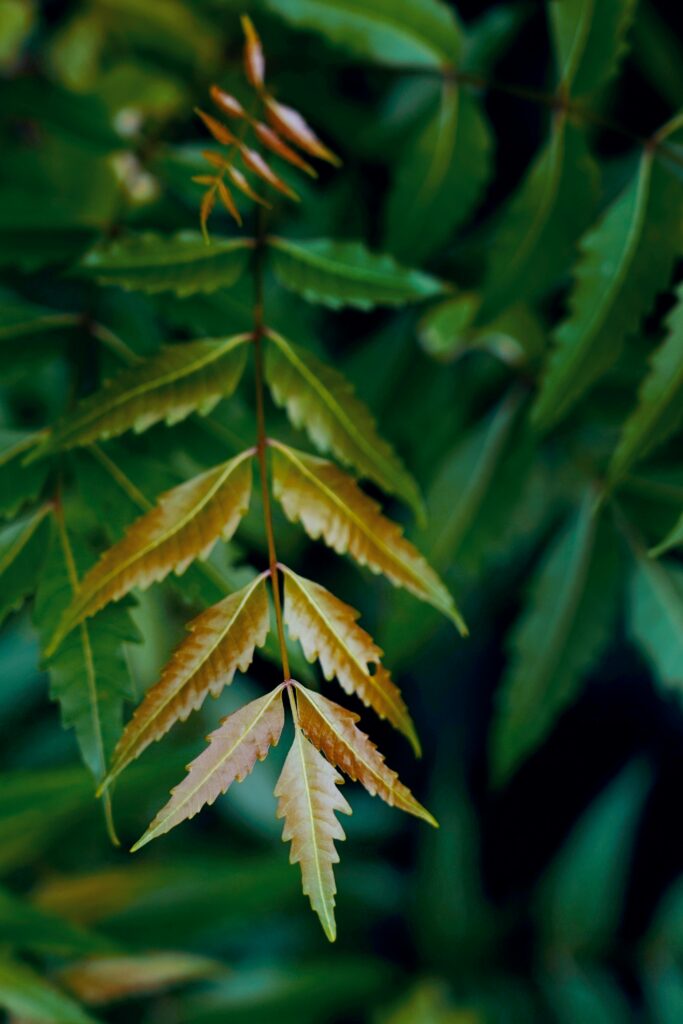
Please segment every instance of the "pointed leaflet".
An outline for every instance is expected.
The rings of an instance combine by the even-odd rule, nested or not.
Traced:
[[[196,815],[205,805],[213,803],[235,780],[242,781],[253,769],[257,760],[264,760],[272,746],[277,745],[284,722],[282,692],[284,684],[280,684],[275,690],[249,703],[223,720],[220,727],[208,736],[209,747],[188,766],[188,774],[182,782],[172,790],[172,798],[157,815],[145,833],[131,850],[136,851],[153,839],[165,833],[183,821]]]
[[[615,74],[620,60],[626,50],[625,37],[634,15],[636,0],[555,0],[548,4],[550,26],[556,53],[560,89],[572,95],[577,96],[594,92]]]
[[[121,733],[124,701],[132,697],[129,672],[123,644],[140,640],[127,608],[121,607],[107,609],[92,622],[82,623],[64,642],[56,653],[46,660],[50,679],[50,696],[60,704],[62,720],[65,726],[74,729],[83,760],[97,781],[103,778],[111,752]],[[34,616],[43,648],[52,635],[63,611],[75,593],[79,577],[88,561],[88,554],[79,538],[71,534],[58,514],[55,518],[45,566],[36,598]]]
[[[243,372],[246,359],[246,343],[251,336],[242,334],[224,339],[210,339],[169,346],[145,362],[125,370],[107,382],[102,389],[81,402],[75,410],[56,423],[46,441],[37,451],[38,455],[116,436],[130,429],[141,432],[163,419],[170,425],[180,421],[196,410],[207,415],[221,399],[233,393]]]
[[[230,540],[248,507],[251,489],[251,460],[253,449],[248,451],[176,487],[162,495],[153,509],[133,523],[122,540],[106,551],[82,581],[76,596],[65,612],[48,650],[50,654],[74,626],[112,601],[116,601],[137,586],[144,588],[161,580],[172,571],[182,574],[195,558],[206,558],[218,537]]]
[[[617,360],[626,337],[637,330],[641,320],[648,312],[658,292],[667,286],[680,244],[683,224],[683,185],[655,160],[654,149],[646,149],[633,179],[581,243],[582,255],[576,273],[576,280],[569,302],[571,315],[557,330],[556,343],[535,407],[534,416],[541,428],[547,428],[565,416],[569,409]]]
[[[97,1024],[96,1020],[88,1014],[73,1000],[42,977],[39,973],[22,961],[13,958],[3,952],[0,956],[0,1007],[6,1010],[16,1021],[20,1020],[48,1024]]]
[[[189,635],[177,648],[166,666],[158,683],[149,690],[126,728],[117,745],[107,782],[114,778],[152,742],[161,738],[178,721],[183,721],[202,704],[207,694],[217,697],[225,685],[230,685],[237,669],[244,673],[253,659],[255,648],[263,646],[269,629],[269,612],[266,588],[266,576],[262,574],[245,587],[202,613],[188,625]]]
[[[432,297],[448,290],[446,285],[428,274],[401,266],[390,256],[371,252],[359,242],[339,242],[327,239],[305,241],[293,240],[270,236],[268,243],[273,253],[274,272],[283,286],[299,294],[308,301],[337,309],[349,306],[368,311],[378,305],[402,305]]]
[[[577,239],[587,226],[595,205],[598,171],[587,149],[584,132],[569,122],[564,114],[558,114],[554,119],[550,138],[537,157],[503,212],[495,231],[484,287],[483,303],[478,317],[483,322],[490,320],[511,304],[535,298],[548,289],[565,270],[572,257]]]
[[[333,840],[344,840],[345,834],[335,816],[335,812],[350,814],[352,810],[337,788],[344,780],[306,738],[297,724],[292,746],[288,754],[274,792],[278,799],[277,818],[284,818],[283,841],[291,841],[290,863],[300,863],[304,895],[308,896],[328,939],[333,942],[337,936],[334,912],[336,888],[332,866],[340,860]]]
[[[451,619],[462,633],[466,634],[466,627],[446,587],[413,545],[404,537],[399,526],[382,515],[376,502],[367,496],[349,476],[330,462],[292,449],[275,441],[270,441],[273,452],[273,481],[274,493],[291,521],[300,521],[313,540],[320,537],[338,553],[348,552],[360,563],[376,573],[383,573],[394,585],[404,587]]]
[[[294,573],[291,569],[282,566],[285,583],[284,621],[292,639],[299,641],[309,662],[319,660],[325,677],[329,682],[335,675],[346,693],[356,693],[366,706],[372,707],[380,717],[387,719],[410,740],[416,753],[420,753],[419,743],[412,720],[399,690],[380,661],[382,652],[367,633],[357,624],[358,612],[337,598],[323,587]]]
[[[234,284],[246,268],[253,243],[250,239],[214,238],[208,247],[200,234],[188,231],[169,237],[148,233],[105,243],[86,255],[80,265],[80,271],[101,283],[151,293],[173,290],[179,297],[201,292],[211,292]]]
[[[45,559],[45,547],[46,531],[45,520],[49,510],[48,505],[0,529],[0,624],[9,613],[18,609],[24,601],[36,588]]]
[[[435,826],[436,822],[432,816],[399,780],[397,774],[386,765],[383,757],[369,738],[356,726],[359,716],[297,683],[298,696],[297,701],[300,726],[314,746],[324,754],[328,761],[355,781],[360,781],[372,796],[378,795],[388,804],[422,819]]]
[[[444,80],[440,85],[436,103],[425,113],[419,133],[408,138],[399,159],[387,206],[385,244],[399,259],[419,264],[442,246],[473,211],[483,194],[491,174],[491,137],[489,128],[477,99],[453,82]]]
[[[378,435],[374,418],[367,407],[356,397],[352,386],[343,375],[304,350],[293,345],[276,333],[269,330],[265,364],[266,379],[276,404],[285,407],[292,423],[298,428],[304,427],[315,445],[324,452],[331,451],[346,464],[352,466],[362,475],[372,480],[389,493],[396,494],[408,502],[417,514],[423,514],[421,498],[416,484],[391,446]]]
[[[23,460],[40,439],[40,435],[0,428],[0,517],[11,518],[26,504],[38,496],[45,482],[49,468],[46,463],[35,465],[25,465]]]
[[[276,132],[288,139],[309,155],[326,161],[335,166],[341,166],[341,160],[327,147],[318,138],[301,114],[293,108],[278,102],[270,96],[265,99],[266,116],[275,132],[268,130],[266,126],[256,122],[255,127],[257,136],[271,149],[315,178],[318,172],[282,143]]]
[[[538,745],[575,694],[582,678],[597,660],[610,637],[615,616],[619,579],[614,537],[607,522],[601,524],[595,512],[595,493],[588,491],[577,514],[553,542],[536,573],[527,605],[513,631],[510,664],[500,688],[492,741],[493,770],[497,779],[502,780]]]
[[[635,461],[641,459],[675,432],[683,419],[683,284],[677,290],[677,302],[667,319],[668,336],[652,358],[651,369],[640,390],[637,408],[626,422],[617,448],[612,458],[609,470],[609,483],[613,484],[624,475]]]
[[[679,565],[655,561],[649,558],[640,542],[631,544],[634,560],[629,589],[629,623],[631,635],[645,655],[661,686],[683,689],[683,570]]]
[[[652,549],[651,554],[654,557],[658,557],[665,552],[675,547],[683,545],[683,513],[673,528],[661,542],[657,546]]]

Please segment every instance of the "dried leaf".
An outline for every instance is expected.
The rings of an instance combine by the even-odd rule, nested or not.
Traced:
[[[242,15],[241,22],[245,36],[244,59],[244,65],[247,78],[251,85],[259,91],[264,84],[265,62],[261,41],[250,18],[246,15]]]
[[[249,198],[267,208],[271,209],[271,204],[252,189],[248,181],[242,172],[237,168],[229,165],[226,169],[228,175],[236,188]]]
[[[376,483],[386,491],[401,497],[410,504],[418,517],[424,517],[424,507],[417,485],[391,446],[379,436],[374,418],[363,402],[356,397],[352,386],[343,375],[308,352],[293,345],[276,332],[270,331],[266,335],[270,343],[266,351],[266,378],[276,404],[285,408],[295,428],[304,427],[314,444],[325,453],[331,451],[342,461]]]
[[[406,735],[418,756],[420,748],[414,726],[399,689],[392,681],[390,674],[380,661],[383,652],[357,623],[358,612],[318,584],[302,577],[283,565],[285,602],[284,609],[284,620],[292,639],[299,641],[309,662],[319,660],[325,677],[328,681],[336,676],[343,689],[349,694],[356,693],[366,706],[372,707],[380,717],[388,719],[394,727]]]
[[[218,179],[217,184],[218,192],[222,202],[228,212],[240,227],[242,224],[242,218],[240,213],[236,206],[229,190],[222,179]]]
[[[211,85],[210,94],[212,100],[221,112],[232,118],[239,119],[243,119],[247,117],[246,111],[237,99],[232,95],[215,85]]]
[[[209,244],[208,227],[207,229],[208,220],[215,204],[216,192],[215,185],[203,195],[200,207],[200,223],[202,234],[206,243]]]
[[[266,115],[273,128],[280,134],[310,155],[327,161],[335,166],[341,166],[341,160],[329,149],[322,143],[300,113],[291,107],[275,101],[272,97],[268,97],[265,103]]]
[[[399,526],[381,514],[378,504],[361,490],[353,479],[329,461],[312,456],[271,440],[270,444],[273,452],[273,490],[290,521],[300,521],[308,534],[314,539],[321,538],[338,553],[349,552],[358,562],[376,573],[382,573],[395,585],[404,587],[451,619],[464,636],[467,629],[446,587],[416,548],[404,537]]]
[[[246,167],[259,177],[278,191],[294,201],[299,201],[299,196],[277,175],[272,170],[263,158],[258,152],[243,144],[240,144],[239,149],[240,155]]]
[[[337,936],[334,912],[336,888],[332,866],[340,860],[333,840],[344,840],[345,834],[335,816],[335,812],[350,814],[352,810],[337,788],[344,780],[306,738],[297,726],[294,739],[274,792],[278,799],[277,818],[284,818],[283,841],[291,841],[290,863],[300,863],[304,895],[309,897],[312,908],[318,916],[328,939],[333,942]]]
[[[221,144],[230,146],[238,143],[239,141],[232,131],[215,118],[200,109],[195,107],[195,111],[215,139]]]
[[[296,683],[298,695],[297,704],[301,728],[316,748],[324,754],[328,761],[355,781],[360,781],[372,796],[378,795],[387,803],[424,820],[433,826],[439,827],[434,818],[399,780],[397,774],[389,768],[373,742],[356,726],[359,716],[319,694],[315,693]]]
[[[207,558],[217,538],[230,539],[248,507],[251,488],[251,459],[254,453],[252,448],[230,460],[172,489],[160,497],[156,506],[133,523],[122,540],[104,553],[97,564],[87,573],[71,605],[66,609],[59,627],[46,652],[48,657],[72,628],[112,601],[116,601],[137,586],[144,588],[162,579],[172,571],[182,574],[195,558]]]
[[[224,687],[231,684],[236,670],[245,672],[252,661],[255,648],[264,645],[269,628],[269,612],[266,588],[266,574],[262,574],[248,585],[202,613],[188,625],[190,634],[178,647],[165,667],[158,683],[149,690],[128,724],[116,747],[111,768],[101,789],[105,787],[152,742],[161,739],[177,721],[185,721],[194,710],[198,710],[208,693],[216,698]]]
[[[295,151],[284,142],[275,131],[263,122],[255,122],[254,127],[255,134],[262,144],[278,156],[313,177],[318,177],[317,171]]]
[[[216,961],[190,953],[166,951],[155,953],[142,953],[134,955],[98,956],[71,963],[59,972],[59,981],[83,1002],[94,1005],[107,1003],[117,1000],[165,991],[177,985],[215,976],[221,972],[222,966]]]
[[[87,445],[97,440],[115,437],[131,429],[138,434],[162,420],[171,426],[196,411],[203,415],[209,414],[221,399],[233,393],[243,373],[246,359],[246,343],[252,335],[242,334],[222,339],[206,339],[165,347],[150,359],[125,370],[105,383],[104,387],[79,403],[75,410],[56,423],[43,443],[31,455],[31,459],[56,451]]]
[[[272,746],[277,745],[284,722],[282,694],[283,683],[271,692],[251,702],[224,719],[219,729],[210,734],[208,748],[188,766],[188,774],[182,782],[172,790],[172,798],[157,815],[143,836],[132,848],[133,853],[153,839],[167,832],[184,820],[192,817],[208,804],[212,804],[235,780],[242,781],[253,769],[257,760],[264,760]]]
[[[200,184],[206,186],[210,186],[215,185],[218,179],[216,177],[209,175],[194,175],[191,180],[195,183]]]

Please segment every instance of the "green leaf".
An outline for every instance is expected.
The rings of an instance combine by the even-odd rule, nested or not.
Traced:
[[[276,14],[297,27],[319,32],[328,40],[344,48],[356,56],[387,64],[409,64],[439,67],[457,62],[461,44],[460,29],[452,12],[438,0],[287,0],[286,5],[276,0],[265,0],[266,6]]]
[[[641,320],[649,311],[658,293],[667,286],[681,241],[683,222],[683,189],[678,181],[656,162],[653,149],[643,152],[637,173],[581,242],[582,254],[576,272],[576,281],[569,301],[570,315],[556,332],[556,348],[550,359],[534,411],[535,420],[542,429],[548,428],[565,416],[571,407],[616,361],[626,338],[638,330]]]
[[[374,418],[368,408],[356,397],[352,386],[343,375],[305,350],[295,346],[274,332],[269,332],[265,364],[266,378],[276,404],[285,408],[294,427],[305,428],[313,443],[324,453],[330,452],[390,493],[403,498],[420,517],[425,514],[417,485],[391,446],[378,435]]]
[[[0,623],[11,612],[18,609],[26,598],[34,592],[45,560],[45,540],[46,536],[45,521],[50,508],[46,506],[0,529]]]
[[[548,4],[550,25],[556,54],[560,90],[575,96],[593,93],[615,75],[620,61],[626,50],[625,37],[635,14],[636,0],[554,0]]]
[[[643,458],[654,448],[662,443],[678,429],[683,419],[683,284],[677,290],[677,303],[667,318],[668,336],[652,358],[651,369],[640,389],[637,407],[626,422],[609,468],[608,483],[613,486],[630,468],[634,462]]]
[[[455,230],[470,215],[480,199],[490,179],[492,142],[489,128],[477,99],[451,81],[444,81],[434,108],[420,128],[419,135],[408,140],[400,159],[387,205],[385,243],[388,249],[400,259],[420,263],[451,238]]]
[[[629,618],[631,635],[645,655],[656,677],[662,686],[680,689],[683,684],[683,570],[680,566],[651,560],[637,541],[632,547],[635,561],[629,589]]]
[[[18,60],[22,49],[33,27],[35,18],[35,9],[30,0],[2,0],[0,7],[0,70],[11,70],[14,62]]]
[[[33,1024],[96,1024],[95,1019],[89,1015],[74,1001],[42,978],[36,971],[17,960],[4,955],[0,959],[0,1005],[9,1013]]]
[[[674,547],[678,547],[683,545],[683,514],[682,514],[674,527],[661,543],[654,548],[651,553],[653,557],[657,557]]]
[[[565,270],[572,257],[577,239],[588,224],[595,205],[597,188],[597,168],[588,151],[584,131],[569,123],[565,115],[559,114],[554,119],[549,140],[536,157],[521,184],[505,208],[495,231],[490,249],[491,255],[486,274],[480,320],[485,322],[513,303],[533,299],[547,291]]]
[[[109,607],[91,621],[82,623],[65,639],[57,652],[47,660],[51,698],[59,702],[64,726],[74,729],[84,763],[98,782],[103,778],[113,749],[122,731],[124,701],[133,697],[124,644],[139,642],[140,638],[126,607]],[[42,575],[34,615],[44,649],[76,591],[85,566],[90,560],[82,545],[70,534],[58,513],[54,521],[45,570]]]
[[[44,333],[51,330],[72,326],[78,323],[80,317],[75,314],[62,312],[49,309],[17,299],[5,299],[0,296],[0,341],[12,340],[24,336]]]
[[[7,890],[0,888],[0,944],[24,951],[62,955],[90,954],[113,949],[111,942],[13,895]]]
[[[595,510],[595,496],[591,489],[586,494],[577,513],[553,541],[533,579],[528,604],[512,632],[510,663],[500,688],[492,739],[492,763],[495,777],[501,782],[541,742],[560,714],[574,697],[583,677],[596,662],[609,639],[616,610],[618,575],[615,545],[606,523],[599,523]]]
[[[349,306],[368,311],[378,305],[391,305],[398,306],[432,297],[447,290],[447,286],[428,274],[401,266],[390,256],[369,252],[361,242],[338,242],[326,239],[299,242],[271,236],[268,241],[273,253],[274,270],[281,284],[311,302],[321,304],[333,309]]]
[[[208,292],[233,285],[245,270],[253,244],[253,240],[242,238],[233,239],[213,237],[210,245],[206,245],[200,233],[185,231],[170,237],[149,233],[108,242],[92,250],[84,257],[79,266],[80,271],[101,283],[149,293],[173,291],[181,297],[200,292]]]
[[[0,428],[0,517],[13,518],[22,506],[35,499],[42,489],[49,469],[47,462],[26,466],[23,461],[26,454],[40,440],[38,435]]]
[[[169,425],[177,423],[195,411],[207,415],[222,398],[230,396],[236,388],[244,369],[246,358],[245,344],[251,336],[244,334],[229,338],[201,340],[167,347],[148,360],[120,373],[101,389],[81,402],[76,409],[57,422],[44,442],[30,457],[34,458],[54,451],[88,444],[96,440],[114,437],[130,429],[140,433],[163,419]]]

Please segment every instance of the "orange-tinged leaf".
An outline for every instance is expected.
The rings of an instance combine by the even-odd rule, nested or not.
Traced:
[[[203,150],[202,155],[207,162],[222,170],[227,170],[228,162],[225,157],[221,154],[211,150]]]
[[[162,495],[154,508],[131,524],[122,540],[106,551],[83,579],[71,605],[66,610],[57,631],[45,653],[49,657],[67,633],[79,623],[109,603],[118,600],[137,586],[143,588],[163,579],[173,570],[180,576],[196,558],[207,558],[217,538],[230,539],[249,505],[252,478],[251,461],[255,450],[250,449],[227,462],[197,476]]]
[[[213,102],[223,114],[232,118],[239,119],[243,119],[247,117],[246,112],[241,104],[233,95],[228,93],[216,85],[212,85],[210,89],[210,95]]]
[[[257,33],[251,20],[247,15],[243,15],[240,19],[245,36],[244,57],[244,65],[247,78],[253,87],[260,91],[264,83],[265,69],[265,60],[260,38]]]
[[[276,132],[263,122],[255,122],[254,127],[255,134],[262,144],[278,156],[313,177],[317,177],[317,171],[294,150],[284,142]]]
[[[218,142],[224,145],[232,145],[238,142],[237,138],[230,129],[215,118],[200,109],[195,107],[195,111],[202,120],[209,131]]]
[[[236,188],[249,198],[267,208],[271,208],[271,204],[252,189],[248,181],[242,172],[237,168],[233,166],[229,166],[225,169]]]
[[[207,804],[212,804],[235,781],[241,781],[249,775],[258,760],[264,760],[272,746],[277,745],[284,722],[282,692],[284,684],[280,684],[276,689],[246,705],[223,720],[220,727],[208,736],[209,745],[188,767],[188,773],[183,781],[172,790],[171,800],[157,815],[143,836],[132,848],[132,853],[197,813]]]
[[[265,101],[266,115],[271,125],[278,133],[294,143],[310,155],[327,161],[336,166],[341,166],[341,160],[327,147],[319,139],[300,113],[293,108],[278,102],[269,96]]]
[[[229,190],[223,181],[220,178],[217,183],[218,192],[222,202],[229,214],[234,218],[238,225],[242,226],[242,218],[240,213],[236,206]]]
[[[334,767],[315,749],[297,725],[292,746],[288,754],[274,792],[278,799],[277,818],[284,818],[283,841],[291,841],[290,863],[300,863],[304,895],[308,896],[329,940],[334,941],[337,935],[334,914],[336,888],[332,866],[340,860],[333,841],[345,839],[344,831],[335,816],[335,812],[350,814],[351,809],[337,787],[344,782]]]
[[[152,742],[161,739],[177,721],[185,721],[192,712],[200,707],[208,693],[216,698],[224,687],[231,684],[236,670],[245,672],[253,659],[255,648],[264,645],[269,629],[269,612],[266,587],[266,572],[246,586],[203,612],[188,625],[189,635],[178,647],[165,667],[158,683],[149,690],[124,731],[115,749],[111,768],[100,789],[104,788]]]
[[[366,706],[372,707],[380,717],[388,719],[394,727],[406,735],[418,756],[420,748],[414,726],[399,689],[393,682],[389,672],[381,663],[382,651],[356,622],[359,613],[320,585],[298,575],[286,566],[282,566],[285,582],[284,620],[292,639],[299,641],[309,662],[319,660],[324,676],[328,681],[336,676],[344,690],[349,694],[356,693]]]
[[[299,201],[299,196],[277,175],[272,170],[260,154],[256,151],[245,145],[241,144],[239,148],[240,154],[246,167],[272,187],[292,200]]]
[[[215,204],[216,189],[215,191],[215,185],[205,193],[202,199],[200,209],[200,223],[203,236],[207,244],[209,243],[208,228],[207,229],[208,220]]]
[[[367,565],[371,571],[383,574],[395,585],[404,587],[451,619],[463,635],[468,631],[447,588],[417,549],[404,537],[399,526],[382,515],[378,504],[363,492],[352,478],[329,461],[295,450],[271,439],[274,493],[290,521],[299,521],[312,539],[321,538],[338,553],[348,552],[362,565]]]
[[[58,980],[83,1002],[94,1005],[103,1004],[121,999],[161,992],[182,984],[219,975],[225,970],[220,963],[191,953],[169,951],[129,955],[97,956],[71,963],[58,972]]]
[[[434,818],[413,796],[409,789],[400,782],[396,773],[388,767],[375,745],[356,725],[359,716],[319,694],[315,693],[296,683],[298,694],[297,703],[300,726],[313,745],[324,754],[328,761],[355,781],[361,782],[371,795],[378,795],[388,804],[422,819],[438,828]]]
[[[191,180],[195,183],[207,186],[211,185],[215,185],[217,180],[214,176],[208,175],[197,175],[193,176]]]

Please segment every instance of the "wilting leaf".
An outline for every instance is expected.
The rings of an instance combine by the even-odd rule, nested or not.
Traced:
[[[190,953],[160,952],[134,955],[106,956],[93,957],[70,964],[58,973],[59,981],[85,1003],[95,1005],[161,992],[197,980],[214,977],[225,970],[219,962]]]
[[[337,788],[344,780],[306,738],[297,725],[292,746],[287,756],[275,790],[275,795],[278,799],[277,818],[284,818],[283,841],[291,841],[290,863],[300,863],[304,895],[308,896],[328,939],[333,942],[337,936],[334,915],[336,887],[332,866],[340,860],[333,841],[345,839],[344,831],[335,816],[335,812],[351,814],[351,808]]]
[[[0,1005],[17,1019],[45,1024],[96,1024],[96,1020],[90,1016],[72,999],[45,980],[27,964],[3,954],[0,958]]]
[[[598,5],[591,0],[564,0],[548,4],[549,19],[557,57],[559,84],[561,89],[575,96],[594,92],[615,74],[620,60],[626,50],[625,37],[634,15],[637,0],[601,0]]]
[[[304,428],[315,445],[325,453],[330,451],[345,463],[376,483],[386,491],[403,497],[420,516],[425,514],[416,483],[407,471],[391,446],[378,435],[374,418],[368,408],[356,397],[352,386],[343,375],[308,352],[293,345],[276,332],[268,332],[269,343],[266,352],[266,378],[275,402],[285,407],[294,427]]]
[[[408,139],[397,165],[395,181],[389,196],[386,214],[386,247],[400,259],[420,263],[446,242],[473,211],[482,195],[490,177],[492,143],[489,129],[478,101],[452,81],[443,81],[434,110],[425,115],[418,134]]]
[[[638,172],[581,243],[582,255],[576,271],[576,281],[569,301],[570,314],[556,332],[556,344],[535,406],[534,415],[538,425],[545,429],[563,418],[571,407],[613,364],[619,356],[624,339],[637,330],[642,319],[648,312],[657,294],[667,283],[680,245],[683,217],[683,189],[678,181],[655,160],[654,150],[648,148],[642,155]]]
[[[307,301],[338,309],[348,306],[368,310],[378,305],[400,305],[423,300],[446,291],[446,286],[435,278],[419,271],[402,267],[389,256],[370,252],[359,242],[338,242],[327,239],[308,241],[297,241],[271,236],[268,241],[274,255],[274,270],[282,285],[304,297]]]
[[[619,581],[617,556],[612,535],[594,512],[595,494],[589,491],[575,516],[552,543],[533,580],[528,604],[512,633],[511,663],[501,685],[492,740],[493,771],[499,780],[506,778],[522,759],[538,745],[574,696],[582,678],[595,662],[610,638],[615,615]]]
[[[222,398],[230,396],[237,386],[245,366],[247,333],[225,339],[207,339],[167,347],[147,361],[124,371],[106,383],[103,388],[81,402],[76,409],[55,424],[46,440],[32,457],[56,450],[89,444],[93,441],[113,437],[131,429],[139,433],[163,419],[169,425],[179,422],[194,411],[207,415]]]
[[[166,237],[150,233],[129,237],[106,243],[90,251],[80,264],[81,272],[106,285],[118,285],[126,289],[152,293],[172,290],[181,297],[200,292],[211,292],[234,284],[246,268],[253,242],[246,238],[228,239],[214,237],[210,246],[206,245],[201,235],[194,232],[182,232],[174,236]]]
[[[48,505],[0,529],[0,624],[9,613],[18,609],[24,601],[36,588],[45,559],[45,545],[46,533],[45,520],[49,510]]]
[[[624,475],[635,461],[641,459],[675,432],[683,419],[683,286],[679,286],[676,304],[667,319],[668,337],[652,357],[651,370],[644,380],[639,393],[638,406],[626,422],[617,448],[610,464],[609,481],[612,485]]]
[[[381,663],[382,652],[367,633],[357,624],[358,612],[340,600],[322,586],[300,576],[284,566],[285,586],[284,620],[292,639],[299,641],[309,662],[319,660],[324,676],[329,682],[335,675],[345,692],[357,694],[366,706],[372,707],[380,717],[385,718],[409,739],[416,753],[420,753],[419,741],[412,721],[400,691],[393,682],[389,672]]]
[[[421,599],[432,605],[453,621],[462,634],[466,633],[466,627],[446,587],[416,549],[403,535],[399,526],[382,515],[376,502],[361,491],[353,479],[329,461],[305,454],[273,441],[273,490],[290,521],[300,521],[312,539],[321,538],[338,553],[348,552],[362,565],[367,565],[372,572],[384,574],[394,585],[404,587]]]
[[[203,806],[212,804],[235,780],[242,781],[253,769],[257,760],[264,760],[272,746],[277,745],[284,722],[281,684],[275,690],[249,703],[223,720],[221,726],[210,735],[208,748],[189,765],[187,777],[172,791],[172,799],[157,815],[143,836],[131,850],[136,850],[199,812]]]
[[[47,653],[51,653],[74,626],[112,601],[116,601],[137,586],[144,588],[162,579],[172,571],[182,574],[195,558],[206,558],[218,537],[229,540],[247,509],[251,491],[251,459],[253,451],[248,451],[162,494],[154,508],[131,525],[123,539],[103,554],[99,561],[84,578],[72,603],[66,610]]]
[[[297,682],[297,704],[301,728],[315,747],[323,753],[329,762],[349,776],[352,780],[361,782],[371,795],[377,795],[390,805],[416,816],[435,826],[436,822],[432,816],[399,780],[397,774],[386,765],[375,745],[356,725],[359,716],[319,694],[306,689]]]
[[[294,109],[276,101],[272,97],[268,97],[265,105],[266,115],[272,126],[276,131],[310,155],[324,160],[338,167],[341,162],[331,150],[322,143],[300,113]],[[317,173],[304,162],[303,169],[310,173]],[[264,143],[278,152],[268,141]],[[288,155],[291,162],[297,163]],[[257,132],[260,138],[262,133]]]
[[[266,578],[263,574],[245,587],[202,613],[188,625],[189,635],[179,646],[164,669],[158,683],[149,690],[125,730],[117,746],[106,782],[111,781],[152,742],[161,738],[178,721],[183,721],[202,704],[207,694],[217,697],[224,687],[231,684],[236,670],[246,671],[253,658],[255,648],[263,646],[269,629],[269,613],[266,588]]]

